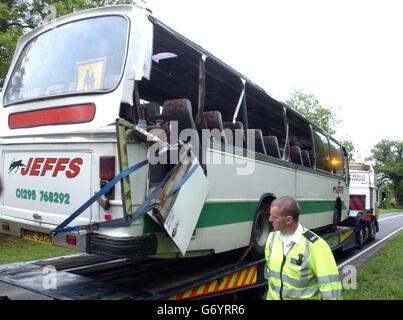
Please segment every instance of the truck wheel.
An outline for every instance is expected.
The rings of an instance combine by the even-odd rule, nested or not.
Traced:
[[[369,223],[367,222],[365,222],[363,226],[363,232],[364,240],[364,244],[368,243],[370,242],[369,238],[370,240],[370,230]]]
[[[267,217],[265,208],[260,208],[255,215],[252,228],[251,237],[251,244],[252,248],[250,253],[254,259],[258,260],[264,257],[264,253],[266,241],[269,234],[272,230],[272,226]]]
[[[375,218],[374,221],[374,225],[376,229],[376,232],[379,232],[379,223],[377,218]]]
[[[369,233],[368,242],[373,242],[375,240],[376,236],[376,231],[375,220],[373,220],[368,224],[369,228]]]
[[[364,244],[364,235],[363,226],[360,226],[357,233],[356,234],[356,243],[358,248],[361,249],[363,248]]]

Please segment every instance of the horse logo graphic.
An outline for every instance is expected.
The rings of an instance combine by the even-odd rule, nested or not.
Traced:
[[[9,175],[14,169],[16,171],[13,173],[17,173],[19,168],[25,167],[27,166],[22,163],[22,160],[15,161],[15,158],[14,158],[11,163],[9,167],[9,172],[8,170]]]

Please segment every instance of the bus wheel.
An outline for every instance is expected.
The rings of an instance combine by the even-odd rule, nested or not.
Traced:
[[[356,243],[358,248],[361,249],[363,248],[364,244],[364,230],[363,226],[360,226],[357,233],[356,234]]]
[[[258,260],[264,257],[264,253],[266,241],[269,234],[272,230],[272,227],[267,217],[265,208],[261,208],[255,215],[252,228],[251,239],[251,244],[252,248],[251,251],[251,255],[254,259]]]
[[[372,220],[368,225],[369,229],[369,233],[368,242],[373,242],[375,240],[376,236],[376,231],[375,220]]]
[[[333,221],[331,229],[333,232],[337,230],[338,225],[340,224],[341,218],[341,206],[339,201],[336,201],[334,208],[333,219]]]

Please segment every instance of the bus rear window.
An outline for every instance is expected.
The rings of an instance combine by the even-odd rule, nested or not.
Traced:
[[[329,150],[329,146],[327,137],[318,132],[314,130],[313,132],[314,138],[316,157],[316,168],[325,171],[330,172],[331,170],[330,163]]]
[[[65,24],[39,35],[26,44],[17,61],[4,94],[4,105],[26,100],[71,93],[81,93],[87,91],[107,91],[116,87],[119,82],[123,69],[125,57],[128,29],[128,22],[123,16],[105,16],[101,17],[90,18]]]
[[[331,140],[330,141],[331,163],[332,171],[335,174],[342,176],[344,175],[343,168],[343,154],[341,146],[340,146]]]

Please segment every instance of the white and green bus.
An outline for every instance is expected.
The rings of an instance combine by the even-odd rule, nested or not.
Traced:
[[[255,257],[261,256],[270,227],[266,213],[271,201],[282,194],[297,198],[302,211],[301,224],[316,231],[333,228],[348,216],[349,180],[346,150],[340,143],[283,103],[275,100],[261,88],[202,48],[163,24],[147,11],[135,6],[113,6],[74,13],[39,27],[20,38],[3,90],[0,102],[1,173],[4,189],[0,197],[0,216],[1,232],[86,252],[124,256],[149,255],[159,257],[177,257],[213,254],[241,248],[250,248]],[[143,162],[140,169],[113,186],[97,200],[84,208],[83,204],[124,169]],[[149,161],[150,151],[156,144],[165,146],[166,163]],[[188,166],[174,160],[174,148],[190,150],[191,162]],[[175,178],[173,173],[188,179],[170,194],[162,194]],[[157,189],[160,208],[143,205]],[[124,119],[126,124],[121,136],[115,126]],[[65,222],[80,207],[82,213]],[[169,132],[165,140],[157,133]],[[165,206],[165,216],[159,210]]]

